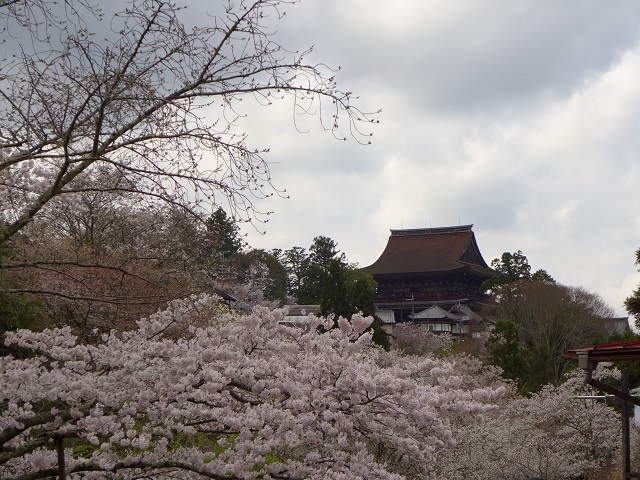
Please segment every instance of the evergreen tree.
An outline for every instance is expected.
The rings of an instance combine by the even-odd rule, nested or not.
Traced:
[[[0,356],[11,354],[14,356],[21,356],[20,349],[15,346],[9,347],[5,346],[4,339],[6,332],[23,328],[37,331],[42,330],[44,314],[40,305],[37,301],[6,293],[0,293]]]
[[[374,315],[375,311],[374,295],[376,287],[376,283],[372,276],[358,271],[351,266],[342,263],[336,259],[330,262],[327,280],[324,286],[322,298],[320,303],[322,315],[334,315],[348,318],[352,315],[359,312],[367,316]]]
[[[288,293],[296,297],[298,296],[298,292],[302,285],[305,273],[304,273],[308,255],[304,248],[295,246],[285,251],[282,255],[282,264],[285,268],[287,272],[287,285]]]
[[[640,286],[633,291],[631,296],[627,297],[624,303],[625,308],[627,312],[631,315],[635,317],[635,322],[636,326],[640,326]],[[640,265],[640,248],[635,252],[636,258],[635,265]]]
[[[322,316],[331,316],[348,318],[355,313],[353,302],[351,297],[353,293],[349,287],[349,275],[344,265],[337,259],[332,259],[329,264],[326,278],[323,283],[323,287],[322,296],[320,300],[320,312]]]
[[[521,392],[527,393],[536,391],[548,383],[556,385],[562,382],[569,365],[561,356],[566,350],[591,343],[604,331],[603,319],[613,315],[612,309],[597,295],[582,288],[558,285],[548,273],[542,269],[532,273],[527,257],[520,250],[513,254],[505,251],[499,259],[493,259],[491,266],[497,272],[495,276],[483,283],[483,289],[492,292],[496,301],[490,314],[498,320],[486,344],[488,362],[503,369],[503,377],[516,381]]]
[[[239,234],[239,228],[232,218],[229,218],[224,210],[219,206],[206,221],[207,230],[212,234],[217,248],[217,252],[222,255],[224,259],[229,259],[234,255],[241,251],[243,242]]]
[[[288,273],[289,281],[298,304],[319,304],[321,316],[333,316],[335,321],[340,317],[349,318],[356,313],[361,313],[366,316],[374,316],[372,327],[374,342],[388,349],[390,345],[388,335],[382,330],[380,321],[375,315],[376,308],[373,300],[377,284],[371,275],[363,274],[347,262],[346,255],[338,250],[337,243],[327,237],[319,236],[314,239],[307,255],[303,248],[295,247],[284,252],[283,256]]]
[[[334,261],[338,263],[333,267],[343,269],[347,266],[346,255],[337,249],[337,244],[330,238],[322,236],[314,237],[313,243],[309,249],[309,254],[302,265],[302,282],[296,292],[296,297],[299,304],[320,304],[324,294],[325,287],[328,281],[330,267]]]
[[[502,377],[516,381],[523,378],[523,352],[520,345],[518,329],[514,322],[507,320],[500,320],[495,325],[490,335],[485,344],[488,352],[488,362],[493,365],[499,366],[503,370]]]
[[[18,355],[19,350],[16,346],[9,347],[5,346],[4,337],[6,332],[23,328],[34,330],[40,330],[42,327],[44,314],[41,306],[38,301],[7,292],[17,286],[15,281],[8,279],[5,271],[0,270],[0,356],[9,354]],[[3,257],[10,256],[11,252],[7,249],[0,250],[0,261]]]
[[[329,264],[328,273],[320,303],[322,316],[333,316],[335,322],[339,317],[348,318],[357,313],[361,313],[366,316],[373,316],[374,320],[370,328],[373,332],[373,341],[388,350],[390,346],[389,337],[382,329],[380,319],[375,316],[376,309],[374,299],[376,283],[372,276],[358,271],[353,267],[343,262],[339,259],[334,258]]]
[[[495,270],[496,274],[492,277],[484,282],[480,288],[484,291],[490,291],[492,294],[506,296],[512,295],[516,292],[520,282],[536,281],[553,284],[555,281],[545,270],[541,269],[532,274],[530,265],[526,256],[520,250],[515,253],[504,252],[499,259],[497,258],[491,262],[491,267]]]
[[[287,293],[287,275],[285,269],[276,256],[270,253],[260,249],[255,249],[248,252],[239,252],[233,257],[238,276],[239,283],[253,283],[258,285],[262,289],[265,300],[278,300],[283,302]]]

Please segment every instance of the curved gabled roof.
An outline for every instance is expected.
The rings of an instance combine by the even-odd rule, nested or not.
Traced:
[[[412,317],[414,321],[415,320],[425,319],[432,320],[436,320],[440,319],[445,320],[460,320],[460,316],[451,313],[445,310],[436,304],[435,304],[430,307],[416,314]]]
[[[376,262],[361,270],[366,273],[373,274],[428,273],[441,273],[465,270],[470,270],[483,276],[490,277],[494,273],[483,259],[478,247],[471,225],[464,226],[400,230],[392,230],[386,248]]]

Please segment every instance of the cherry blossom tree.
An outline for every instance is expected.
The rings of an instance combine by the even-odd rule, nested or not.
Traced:
[[[0,13],[7,23],[7,31],[19,38],[28,35],[29,41],[19,43],[15,54],[1,58],[0,117],[0,196],[3,200],[0,245],[13,237],[46,207],[53,198],[82,191],[128,191],[142,198],[172,203],[196,214],[205,214],[224,200],[232,205],[234,217],[252,219],[261,215],[253,200],[274,194],[264,150],[250,146],[244,133],[235,131],[244,98],[267,106],[287,96],[292,99],[296,116],[318,111],[324,128],[338,136],[343,119],[346,130],[359,137],[358,123],[372,120],[351,104],[352,95],[337,88],[332,71],[321,65],[307,62],[304,54],[286,50],[277,41],[273,24],[284,15],[283,8],[296,1],[280,0],[231,1],[212,7],[213,13],[203,19],[203,26],[186,26],[182,6],[158,0],[134,0],[112,15],[107,25],[100,25],[104,14],[88,2],[68,0],[62,3],[43,0],[37,2],[21,1],[0,4]],[[82,179],[98,166],[110,170],[112,183],[83,185]],[[89,32],[109,28],[104,38]]]
[[[205,228],[191,217],[178,210],[159,205],[152,208],[140,208],[126,195],[108,195],[102,192],[84,192],[52,200],[50,209],[29,224],[12,242],[11,253],[6,255],[2,263],[3,274],[14,283],[2,286],[4,295],[29,295],[42,305],[49,326],[72,325],[86,334],[95,328],[106,331],[116,326],[129,329],[138,318],[152,313],[168,301],[201,291],[211,291],[210,284],[217,271],[215,257],[207,254],[215,243]]]
[[[548,385],[530,397],[515,396],[502,398],[499,410],[481,413],[471,421],[459,422],[455,430],[456,448],[444,452],[437,467],[439,478],[461,478],[483,480],[504,480],[516,478],[542,478],[549,480],[572,478],[603,478],[602,471],[610,471],[615,464],[621,440],[619,414],[602,402],[589,399],[576,399],[578,395],[597,395],[597,392],[585,386],[581,373],[576,371],[559,387]]]
[[[121,310],[144,304],[153,306],[192,291],[190,282],[165,279],[167,256],[114,254],[92,248],[126,222],[87,224],[80,220],[105,219],[101,207],[142,214],[168,208],[203,220],[223,204],[234,221],[266,221],[267,212],[256,201],[282,192],[273,186],[264,147],[251,145],[239,122],[253,109],[290,99],[295,118],[316,113],[322,128],[341,138],[351,135],[364,143],[365,136],[358,126],[373,119],[352,104],[352,94],[337,88],[333,69],[307,60],[309,52],[291,51],[279,44],[275,25],[296,0],[249,0],[214,2],[199,16],[185,15],[186,3],[157,0],[116,1],[101,6],[90,0],[0,0],[0,28],[10,40],[0,62],[0,269],[8,270],[22,281],[0,289],[0,295],[36,294],[49,303],[71,304],[74,315],[86,318],[91,312]],[[61,233],[77,241],[76,248],[30,248],[30,258],[16,257],[14,249],[31,240],[35,230],[59,242]],[[125,288],[115,288],[111,278],[124,277]],[[70,228],[64,233],[53,226]]]
[[[255,305],[276,307],[282,305],[278,293],[285,294],[285,273],[277,260],[265,252],[257,250],[239,253],[227,260],[216,254],[219,243],[218,235],[182,211],[161,205],[150,208],[140,208],[125,195],[107,195],[102,192],[83,192],[75,195],[51,200],[52,209],[30,223],[12,243],[12,254],[4,258],[3,273],[14,282],[3,286],[4,298],[14,298],[6,294],[20,295],[35,299],[42,308],[45,323],[50,326],[72,325],[75,333],[87,338],[95,337],[94,329],[101,333],[113,328],[130,329],[137,319],[152,313],[169,301],[201,292],[224,292],[236,298],[233,307],[248,312]]]
[[[421,355],[437,353],[444,353],[450,351],[452,344],[452,339],[450,334],[436,334],[427,330],[426,326],[413,323],[401,323],[396,325],[393,331],[393,337],[395,340],[395,347],[401,350],[403,353],[413,355]]]
[[[441,360],[411,358],[400,363],[371,344],[371,335],[365,332],[372,319],[355,315],[350,321],[340,318],[339,327],[323,334],[318,327],[329,328],[328,321],[310,316],[308,329],[282,326],[283,312],[257,308],[252,314],[240,317],[210,315],[208,325],[184,331],[184,325],[196,309],[203,313],[216,299],[198,297],[188,304],[176,303],[171,311],[162,311],[142,321],[134,331],[104,334],[101,341],[92,345],[79,342],[68,327],[36,333],[24,330],[9,334],[6,342],[34,352],[29,358],[0,357],[0,477],[4,479],[32,479],[63,475],[67,478],[143,478],[284,479],[372,479],[432,478],[437,452],[452,446],[454,437],[447,416],[455,412],[469,416],[492,409],[506,389],[466,384],[452,366]]]

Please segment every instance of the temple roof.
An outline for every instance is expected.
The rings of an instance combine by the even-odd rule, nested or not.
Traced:
[[[493,272],[484,260],[479,250],[471,225],[466,226],[413,229],[392,230],[386,248],[376,262],[362,269],[363,272],[371,274],[434,273],[444,273],[469,270],[482,276],[491,277]]]
[[[412,316],[413,320],[423,319],[436,320],[436,319],[459,320],[460,317],[449,312],[437,305],[432,305],[432,306]]]

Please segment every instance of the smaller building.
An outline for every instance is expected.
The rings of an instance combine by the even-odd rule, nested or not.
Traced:
[[[306,327],[308,323],[307,317],[310,315],[320,316],[320,305],[299,305],[295,304],[293,305],[288,305],[285,307],[288,311],[288,312],[280,323],[287,325],[293,326]]]
[[[285,307],[288,311],[281,323],[285,325],[302,327],[306,327],[308,323],[307,317],[310,315],[320,316],[320,305],[295,305],[288,305]],[[378,310],[374,313],[379,319],[381,324],[382,330],[389,335],[392,334],[395,323],[394,313],[393,310]]]
[[[393,310],[377,310],[375,314],[379,319],[381,324],[382,330],[389,335],[391,335],[396,324],[395,317]]]
[[[469,322],[475,320],[480,320],[479,315],[475,314],[467,305],[463,305],[459,303],[447,310],[441,307],[437,303],[415,314],[410,314],[411,322],[422,325],[429,331],[436,333],[448,333],[454,335],[464,335],[469,333]]]

